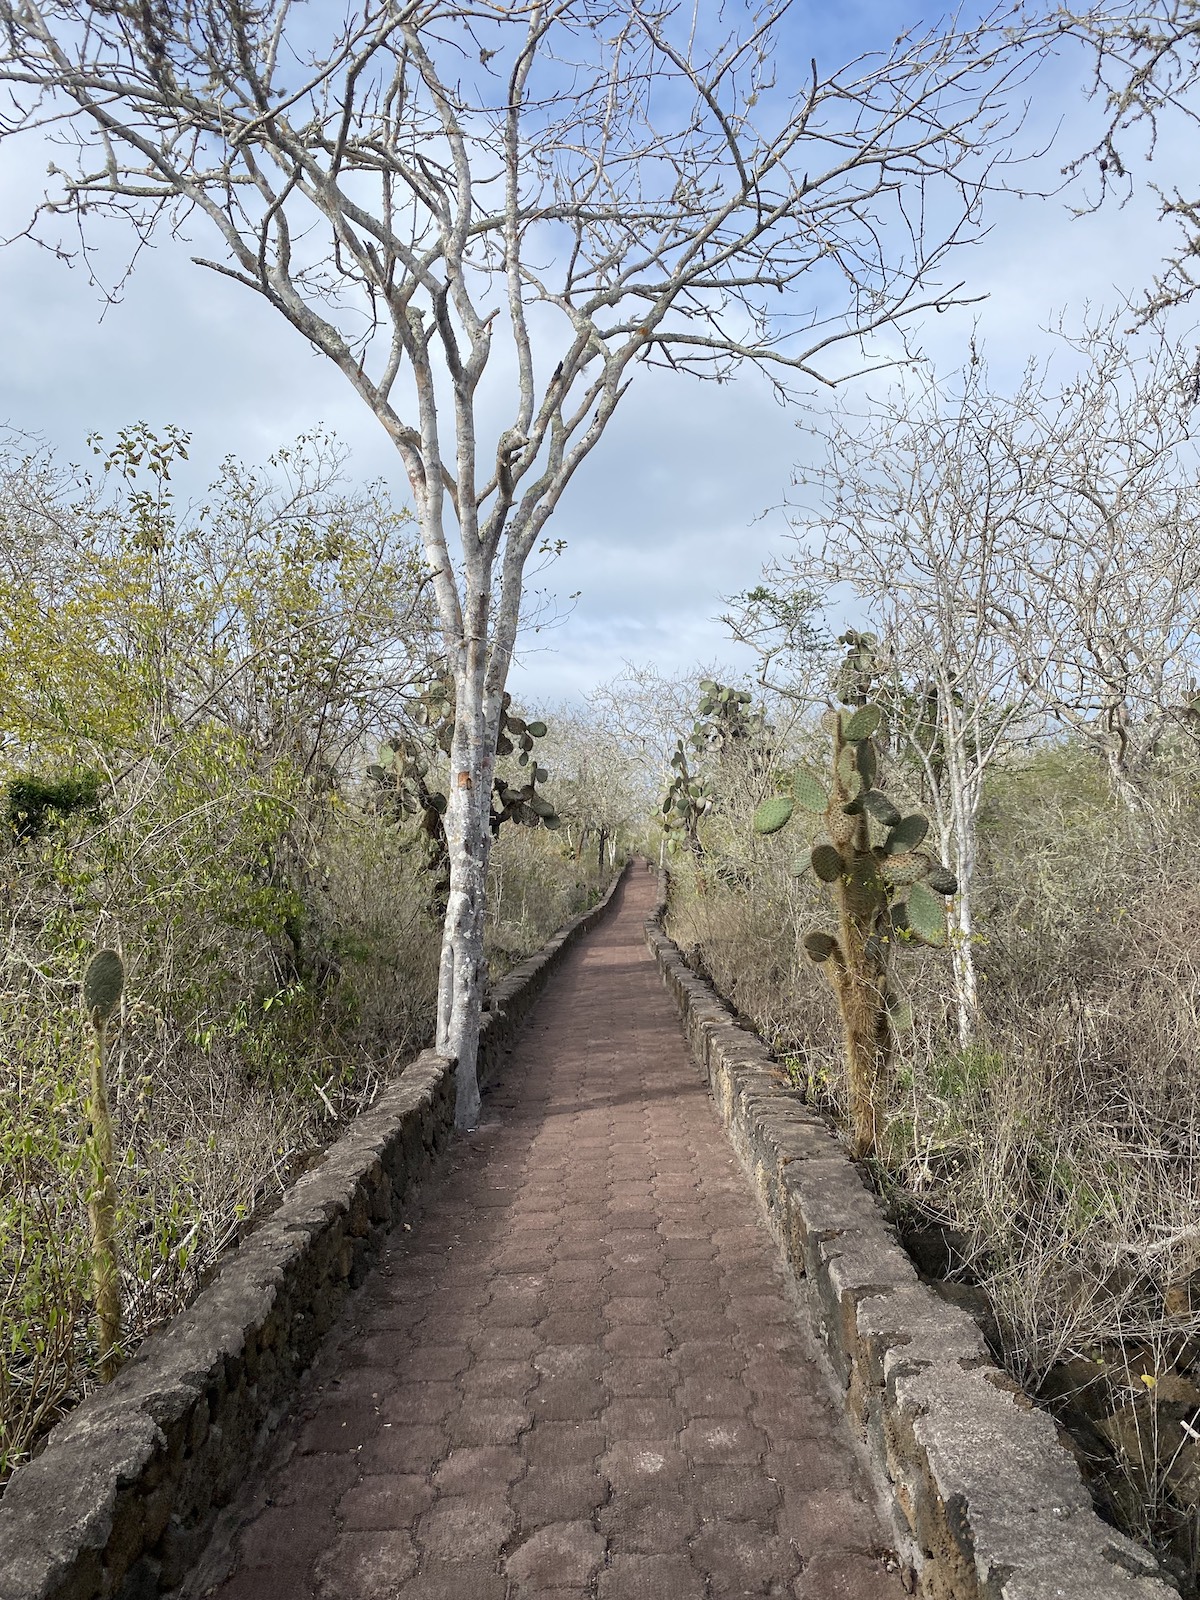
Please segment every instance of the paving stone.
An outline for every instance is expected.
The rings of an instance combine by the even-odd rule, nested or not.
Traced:
[[[613,1400],[604,1411],[601,1418],[611,1440],[633,1440],[645,1438],[670,1438],[679,1434],[684,1420],[679,1408],[670,1401],[657,1398],[640,1398],[622,1397]]]
[[[608,1482],[589,1462],[531,1468],[523,1479],[512,1487],[509,1498],[525,1530],[544,1524],[589,1519],[608,1497]]]
[[[745,1421],[735,1418],[716,1417],[693,1420],[683,1429],[679,1439],[680,1447],[693,1462],[708,1464],[737,1464],[752,1465],[760,1461],[767,1448],[767,1439],[763,1432]]]
[[[526,1470],[526,1459],[517,1449],[510,1447],[460,1447],[451,1450],[433,1472],[432,1481],[436,1488],[448,1494],[486,1494],[516,1481]]]
[[[537,1418],[530,1432],[523,1436],[521,1443],[524,1456],[532,1466],[557,1464],[564,1466],[598,1459],[607,1447],[607,1432],[599,1422],[563,1422]]]
[[[664,1359],[640,1359],[622,1356],[614,1360],[605,1371],[605,1381],[613,1396],[664,1397],[669,1396],[678,1381],[678,1374],[669,1361]]]
[[[519,1543],[506,1560],[504,1568],[507,1575],[523,1585],[535,1586],[538,1591],[556,1586],[587,1585],[605,1557],[605,1540],[593,1527],[590,1521],[577,1520],[550,1524],[537,1530]]]
[[[337,1324],[279,1435],[269,1474],[247,1506],[230,1576],[214,1600],[704,1600],[767,1592],[797,1600],[901,1600],[902,1584],[873,1553],[883,1546],[846,1431],[784,1293],[775,1249],[680,1036],[675,1010],[642,946],[641,925],[655,882],[634,873],[621,892],[621,907],[551,977],[503,1076],[487,1092],[484,1127],[452,1147]]]
[[[817,1555],[805,1563],[799,1577],[794,1581],[791,1592],[795,1600],[878,1600],[881,1595],[899,1595],[903,1593],[894,1564],[889,1568],[880,1558],[845,1552],[831,1552]]]
[[[396,1600],[506,1600],[509,1584],[496,1570],[494,1561],[452,1562],[430,1561],[423,1565],[421,1573],[397,1591]]]
[[[347,1530],[385,1529],[410,1529],[417,1516],[427,1509],[434,1499],[434,1491],[422,1475],[393,1473],[366,1475],[341,1497],[336,1512]]]
[[[400,1585],[415,1573],[418,1564],[416,1551],[409,1534],[395,1531],[346,1532],[337,1537],[317,1562],[314,1574],[314,1592],[317,1600],[393,1600]]]
[[[783,1586],[800,1571],[801,1558],[789,1541],[766,1533],[748,1522],[708,1523],[692,1541],[690,1551],[693,1566],[707,1578],[713,1598],[781,1593]]]
[[[740,1467],[694,1467],[687,1484],[686,1494],[704,1521],[726,1520],[751,1521],[773,1528],[782,1502],[781,1485],[767,1471],[752,1473]]]
[[[644,1554],[672,1555],[686,1549],[688,1542],[699,1526],[699,1517],[693,1506],[676,1491],[665,1494],[615,1493],[599,1513],[598,1521],[600,1529],[606,1536],[611,1551]]]
[[[493,1557],[512,1534],[515,1520],[513,1512],[505,1499],[499,1496],[461,1495],[443,1495],[419,1518],[415,1534],[416,1542],[427,1557],[440,1560],[481,1559]]]

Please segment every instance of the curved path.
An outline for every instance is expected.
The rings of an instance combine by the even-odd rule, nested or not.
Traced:
[[[778,1255],[688,1052],[641,935],[657,880],[636,867],[619,890],[614,912],[572,952],[546,988],[501,1084],[485,1099],[485,1126],[455,1146],[410,1230],[396,1233],[376,1270],[348,1304],[274,1440],[266,1471],[227,1513],[191,1590],[230,1600],[582,1600],[720,1600],[724,1596],[773,1595],[799,1600],[898,1600],[904,1593],[838,1407],[777,1261]]]

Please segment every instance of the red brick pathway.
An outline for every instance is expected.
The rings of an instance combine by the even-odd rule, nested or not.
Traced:
[[[227,1518],[238,1530],[200,1570],[232,1572],[214,1592],[224,1600],[694,1600],[762,1594],[802,1600],[890,1600],[904,1589],[878,1552],[885,1544],[843,1422],[784,1284],[775,1249],[682,1040],[675,1013],[641,940],[655,880],[634,868],[612,915],[570,955],[539,1003],[504,1083],[485,1100],[485,1128],[456,1146],[411,1230],[394,1237],[379,1268],[350,1302],[279,1432],[266,1473]]]

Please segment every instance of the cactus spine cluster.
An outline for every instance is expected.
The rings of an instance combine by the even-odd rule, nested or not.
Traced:
[[[754,817],[755,831],[766,836],[785,828],[797,811],[824,819],[824,832],[796,864],[828,887],[837,916],[837,931],[816,927],[803,938],[808,958],[822,965],[837,998],[843,1028],[854,1154],[878,1153],[895,1032],[911,1021],[896,999],[891,980],[891,957],[901,942],[940,946],[947,942],[945,898],[957,891],[954,875],[922,847],[929,823],[919,812],[903,816],[877,782],[882,708],[870,699],[872,636],[851,632],[841,637],[848,650],[836,686],[844,706],[827,714],[824,724],[832,739],[829,784],[804,767],[791,776],[790,791],[765,800]]]
[[[92,956],[83,979],[83,1000],[91,1031],[90,1052],[91,1079],[89,1107],[90,1133],[87,1151],[91,1168],[91,1185],[87,1201],[91,1234],[93,1299],[99,1327],[99,1363],[102,1380],[109,1382],[119,1368],[122,1308],[120,1274],[116,1242],[116,1189],[113,1174],[113,1135],[107,1083],[108,1024],[121,998],[124,984],[124,965],[118,952],[105,948]]]

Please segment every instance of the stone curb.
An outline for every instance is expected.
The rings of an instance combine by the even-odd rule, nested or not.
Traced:
[[[447,1148],[454,1122],[454,1064],[427,1049],[328,1148],[321,1162],[289,1188],[278,1209],[231,1254],[196,1300],[145,1341],[112,1383],[96,1390],[53,1430],[43,1451],[15,1472],[0,1503],[0,1600],[145,1600],[177,1587],[206,1544],[216,1515],[244,1478],[350,1290],[361,1282],[386,1233],[411,1211],[418,1187]],[[481,1029],[479,1073],[483,1085],[493,1078],[541,989],[571,943],[602,919],[621,880],[619,876],[596,906],[576,917],[495,986]]]
[[[658,904],[645,924],[646,941],[679,1011],[692,1054],[705,1075],[735,1151],[746,1168],[792,1270],[806,1292],[815,1326],[846,1392],[846,1404],[890,1490],[894,1525],[927,1600],[1170,1600],[1178,1594],[1149,1553],[1099,1518],[1075,1462],[1058,1440],[1055,1426],[991,1360],[976,1322],[923,1285],[877,1200],[827,1126],[788,1082],[760,1038],[737,1024],[730,1008],[690,969],[661,926],[666,907],[664,875]]]

